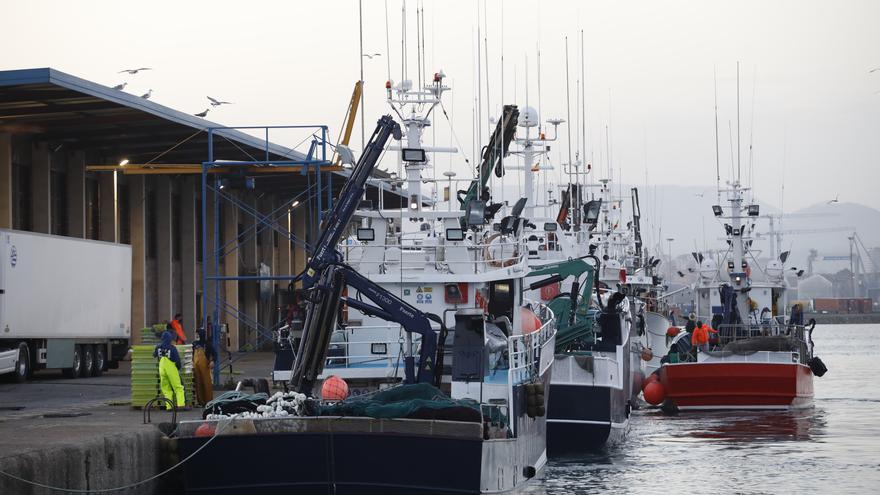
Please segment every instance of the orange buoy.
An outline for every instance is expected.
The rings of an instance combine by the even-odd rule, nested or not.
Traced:
[[[649,403],[653,405],[659,405],[665,400],[665,390],[662,384],[658,381],[648,381],[643,390],[644,399]]]
[[[349,394],[349,388],[345,380],[335,375],[332,375],[323,381],[321,392],[323,400],[334,401],[340,401],[346,399]]]
[[[531,333],[540,329],[542,325],[540,320],[534,312],[527,308],[521,307],[520,313],[521,311],[522,329],[523,334]]]
[[[216,430],[215,426],[208,422],[202,424],[196,429],[194,433],[196,437],[209,437],[214,436]]]
[[[651,348],[644,347],[640,352],[640,356],[642,360],[647,361],[651,361],[653,358],[653,352]]]
[[[652,373],[646,377],[643,383],[643,390],[649,383],[658,382],[659,382],[659,378],[657,374]]]

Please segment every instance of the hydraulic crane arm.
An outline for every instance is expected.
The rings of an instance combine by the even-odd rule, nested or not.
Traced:
[[[337,251],[336,247],[363,195],[366,183],[383,152],[388,139],[392,137],[399,140],[401,136],[401,131],[399,126],[389,114],[381,118],[362,155],[352,170],[351,174],[340,193],[333,209],[321,226],[321,234],[316,244],[314,254],[307,264],[303,279],[305,287],[309,287],[316,279],[323,268],[340,260],[341,256]]]
[[[488,144],[483,150],[482,159],[478,169],[479,175],[471,183],[467,191],[458,191],[458,197],[462,211],[466,210],[469,203],[481,198],[482,192],[486,186],[494,169],[496,176],[501,177],[504,173],[501,163],[501,158],[507,154],[511,143],[514,137],[518,121],[519,111],[517,105],[504,105],[502,117],[497,123],[495,130],[491,136]]]
[[[405,379],[406,383],[423,382],[435,382],[435,362],[437,358],[437,337],[430,324],[431,319],[441,324],[441,335],[445,333],[442,318],[421,312],[341,261],[342,257],[336,247],[363,194],[365,184],[381,155],[390,136],[400,139],[400,127],[389,115],[380,119],[364,152],[342,190],[334,207],[324,224],[312,258],[308,261],[304,275],[304,285],[310,288],[307,293],[306,318],[300,343],[293,365],[290,385],[293,389],[309,395],[318,377],[323,370],[331,337],[343,302],[365,313],[402,325],[406,332],[421,334],[422,340],[418,366],[411,355],[405,360]],[[357,299],[341,298],[342,290],[348,284],[375,304],[374,306]]]

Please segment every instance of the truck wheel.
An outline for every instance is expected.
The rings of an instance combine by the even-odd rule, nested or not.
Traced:
[[[26,343],[21,343],[19,346],[19,357],[15,369],[15,380],[19,383],[26,381],[29,376],[31,369],[31,364],[29,358],[29,350]]]
[[[83,377],[88,377],[92,375],[93,368],[94,364],[94,351],[92,345],[81,345],[82,350],[81,353],[82,354],[80,376]]]
[[[67,378],[71,379],[76,378],[80,375],[82,368],[82,346],[78,345],[74,345],[73,368],[65,368],[63,371],[63,375]]]
[[[97,344],[93,346],[93,363],[92,367],[91,376],[96,377],[101,376],[106,366],[105,350],[105,346],[101,344]]]

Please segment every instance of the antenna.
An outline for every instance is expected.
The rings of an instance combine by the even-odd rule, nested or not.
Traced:
[[[388,8],[388,4],[387,0],[385,0],[385,17],[386,39],[386,51],[387,77],[387,81],[391,82],[391,61],[390,42],[389,25]]]
[[[740,77],[739,60],[737,63],[737,83],[736,87],[737,95],[737,150],[736,155],[737,177],[737,182],[741,184],[741,162],[740,158],[741,152],[740,131],[741,127],[740,122]]]
[[[753,181],[753,148],[754,126],[755,101],[756,83],[756,68],[755,66],[753,78],[753,89],[751,105],[750,128],[749,155],[749,185],[751,188]],[[752,202],[754,202],[754,188],[751,189]]]
[[[716,162],[716,184],[717,204],[720,204],[720,169],[719,146],[718,117],[717,90],[717,69],[713,65],[714,93],[715,128],[715,140]]]
[[[571,181],[571,170],[572,158],[571,141],[570,96],[569,64],[568,39],[566,35],[565,40],[566,72],[566,98],[567,120],[570,123],[567,125],[568,139],[568,152],[569,174],[569,184]]]
[[[360,73],[361,95],[360,94],[361,116],[361,131],[362,137],[361,146],[362,152],[366,152],[365,147],[366,143],[365,136],[365,97],[363,89],[364,82],[363,53],[364,53],[363,46],[363,27],[362,4],[362,0],[359,0],[359,51]]]
[[[583,122],[581,130],[582,134],[583,152],[583,163],[586,163],[586,137],[587,133],[586,131],[587,127],[586,116],[586,101],[585,90],[586,84],[584,66],[585,68],[584,59],[584,31],[581,29],[580,33],[581,37],[581,89],[582,93],[581,98],[582,109],[581,110]],[[589,174],[590,183],[592,184],[592,176]],[[586,172],[586,165],[583,171]]]

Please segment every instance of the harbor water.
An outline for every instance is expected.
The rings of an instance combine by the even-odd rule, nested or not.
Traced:
[[[830,370],[823,378],[814,378],[815,406],[809,409],[793,412],[690,412],[668,417],[654,408],[635,411],[627,439],[621,444],[591,455],[563,461],[551,461],[541,480],[529,486],[525,493],[543,494],[584,493],[748,493],[880,493],[880,378],[880,359],[877,348],[880,337],[880,324],[818,326],[813,336],[817,354]]]

